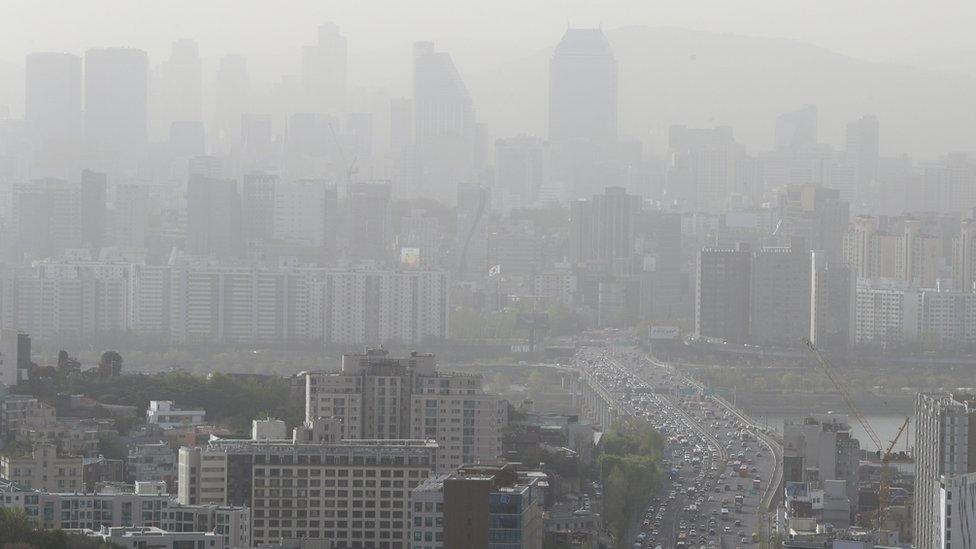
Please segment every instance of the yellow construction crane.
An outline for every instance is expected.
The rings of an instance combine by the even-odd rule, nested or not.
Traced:
[[[886,516],[890,484],[890,476],[889,463],[895,447],[902,434],[910,421],[910,417],[906,417],[890,444],[881,458],[882,468],[880,473],[878,499],[879,498],[877,517],[878,530],[883,529]]]
[[[894,439],[888,446],[884,445],[880,438],[857,407],[847,390],[845,385],[835,376],[831,364],[826,358],[814,345],[810,339],[802,338],[803,343],[815,354],[821,367],[830,381],[845,400],[846,405],[875,445],[882,463],[878,494],[877,530],[882,530],[887,509],[890,479],[888,469],[888,465],[896,444],[911,418],[907,417],[900,427]]]

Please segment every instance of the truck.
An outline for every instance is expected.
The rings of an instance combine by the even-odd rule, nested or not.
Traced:
[[[735,503],[735,507],[737,511],[741,511],[741,510],[743,503],[744,498],[741,494],[737,494],[734,499]]]

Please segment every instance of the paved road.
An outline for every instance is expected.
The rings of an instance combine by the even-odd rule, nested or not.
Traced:
[[[613,353],[604,349],[581,349],[575,366],[587,372],[587,379],[600,384],[600,389],[612,395],[615,406],[626,407],[627,414],[644,419],[664,432],[668,440],[664,466],[674,468],[674,483],[650,505],[645,515],[648,523],[635,525],[634,547],[676,547],[679,533],[690,538],[687,547],[720,547],[729,549],[752,545],[752,532],[761,532],[760,523],[771,493],[777,493],[781,449],[777,452],[778,442],[755,431],[753,421],[727,403],[714,399],[684,399],[679,396],[681,389],[697,387],[668,366],[655,363],[633,352],[625,351]],[[743,477],[732,465],[740,459],[745,468]],[[760,490],[753,490],[754,479],[760,479]],[[736,509],[736,495],[741,496],[741,508]],[[727,519],[723,520],[722,508],[727,509]]]

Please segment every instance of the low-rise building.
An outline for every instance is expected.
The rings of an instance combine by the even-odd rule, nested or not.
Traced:
[[[544,535],[542,482],[545,476],[537,473],[517,471],[514,464],[462,467],[457,472],[431,478],[413,490],[411,547],[437,549],[459,547],[475,549],[504,548],[541,549]]]
[[[212,549],[231,549],[224,544],[222,536],[213,532],[172,532],[154,527],[103,527],[98,530],[83,529],[70,532],[102,540],[103,542],[125,547],[150,547],[154,549],[183,549],[189,547]]]
[[[19,434],[27,431],[44,428],[53,423],[56,415],[54,408],[29,395],[0,395],[0,442],[16,438]]]
[[[251,548],[250,527],[250,510],[246,507],[207,505],[182,505],[173,500],[166,494],[163,483],[137,483],[135,489],[129,485],[120,490],[85,493],[81,492],[62,493],[32,490],[24,485],[0,478],[0,508],[12,508],[22,510],[32,522],[43,529],[98,530],[104,527],[145,528],[158,528],[168,532],[185,533],[216,533],[224,548]]]
[[[80,491],[84,490],[83,475],[84,465],[82,456],[59,455],[54,444],[36,444],[29,455],[8,455],[0,456],[0,476],[31,489],[60,492],[73,491]]]
[[[206,410],[198,410],[182,409],[178,407],[171,401],[155,401],[151,401],[146,412],[146,421],[148,425],[155,425],[162,429],[171,429],[181,427],[195,426],[204,424],[206,414]]]
[[[157,443],[149,443],[137,444],[129,450],[127,461],[127,476],[130,481],[165,481],[172,491],[176,484],[176,467],[177,459],[176,452],[166,443],[161,441]]]

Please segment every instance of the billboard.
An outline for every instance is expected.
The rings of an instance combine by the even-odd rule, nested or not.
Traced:
[[[519,313],[516,318],[516,327],[520,329],[529,329],[533,328],[540,329],[548,329],[549,325],[549,317],[548,313]]]
[[[403,266],[410,267],[418,267],[420,260],[420,248],[412,247],[403,247],[400,252],[400,261]]]
[[[657,340],[678,339],[680,336],[680,329],[676,326],[650,326],[649,331],[649,338],[653,340]]]

